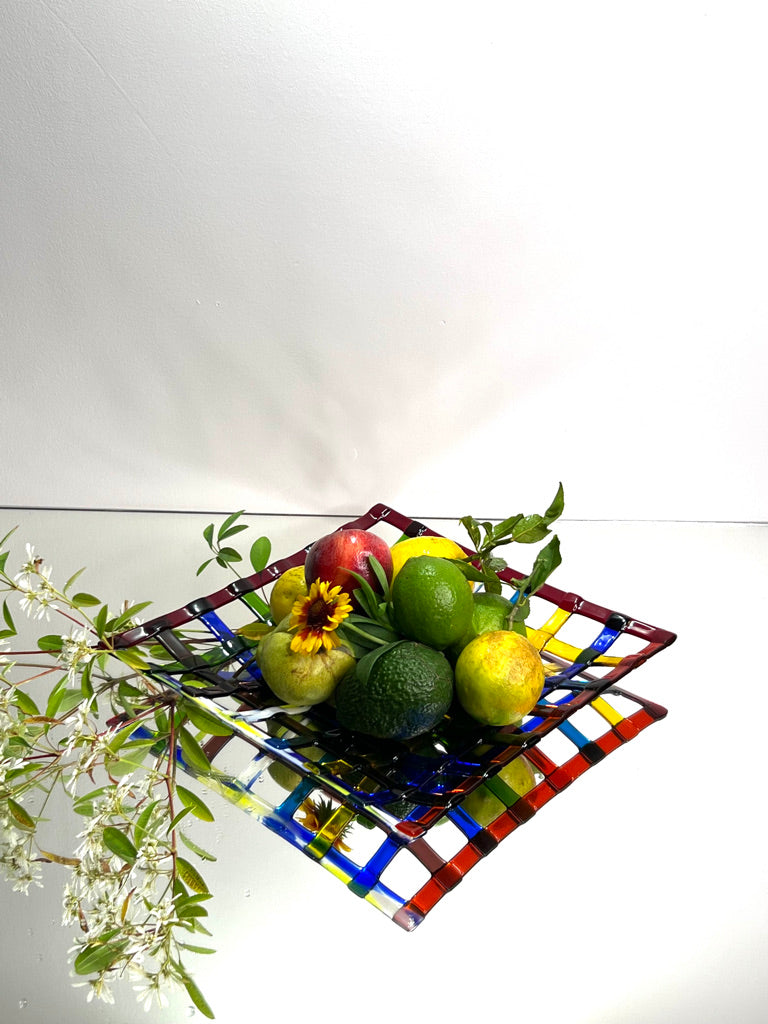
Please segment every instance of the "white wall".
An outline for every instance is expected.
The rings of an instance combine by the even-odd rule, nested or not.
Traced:
[[[103,5],[84,0],[7,1],[0,12],[2,435],[0,504],[355,513],[382,499],[413,515],[504,515],[545,505],[562,478],[570,517],[765,519],[767,196],[765,13],[757,2],[352,3],[335,0],[113,0]]]

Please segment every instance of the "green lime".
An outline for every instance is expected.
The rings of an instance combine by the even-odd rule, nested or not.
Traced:
[[[410,558],[405,562],[396,577],[392,587],[392,603],[397,630],[404,636],[441,651],[461,639],[470,624],[474,607],[472,594],[460,569],[449,561],[437,556],[424,555]]]
[[[471,620],[469,626],[460,640],[450,646],[446,653],[454,663],[463,649],[477,636],[487,632],[504,630],[509,628],[509,617],[513,607],[510,601],[501,595],[484,592],[473,593],[473,608]]]
[[[371,652],[360,660],[352,671],[341,680],[336,691],[336,712],[339,723],[346,728],[379,738],[405,740],[428,732],[443,718],[451,704],[453,693],[453,672],[445,656],[432,648],[416,642],[403,640]]]

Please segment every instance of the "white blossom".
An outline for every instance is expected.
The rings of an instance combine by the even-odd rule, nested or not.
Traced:
[[[18,583],[18,588],[21,592],[20,605],[22,611],[35,621],[43,618],[50,620],[50,611],[59,609],[54,599],[55,592],[46,579],[41,577],[37,582],[37,588],[33,588],[26,579]]]
[[[90,647],[87,641],[88,634],[85,628],[80,629],[73,629],[69,635],[62,638],[62,649],[58,656],[59,663],[66,669],[70,681],[74,683],[79,668],[92,660],[96,653],[94,649]]]

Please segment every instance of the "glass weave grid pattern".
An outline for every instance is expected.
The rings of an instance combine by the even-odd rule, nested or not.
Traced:
[[[590,768],[667,713],[663,707],[618,687],[618,681],[675,640],[674,634],[546,585],[538,591],[527,634],[542,656],[547,678],[542,700],[518,728],[488,729],[450,712],[434,732],[406,743],[375,740],[342,730],[328,705],[300,708],[279,705],[260,677],[251,646],[228,620],[233,609],[260,620],[269,609],[257,592],[271,585],[287,568],[303,564],[310,545],[231,585],[130,630],[114,640],[120,649],[150,642],[166,652],[150,669],[154,679],[181,691],[232,730],[232,737],[212,737],[205,746],[213,767],[203,774],[178,756],[183,768],[205,785],[253,815],[268,828],[316,861],[405,929],[412,930],[448,891],[515,829]],[[373,529],[393,543],[402,536],[435,535],[435,531],[381,504],[341,528]],[[535,787],[522,797],[496,776],[517,757],[525,757],[535,773]],[[519,578],[524,574],[505,568],[500,578]],[[473,815],[482,794],[487,813]],[[575,644],[563,638],[569,634],[588,639]]]

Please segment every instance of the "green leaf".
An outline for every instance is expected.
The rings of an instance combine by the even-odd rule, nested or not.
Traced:
[[[10,701],[26,715],[30,715],[35,716],[41,714],[34,700],[24,691],[16,689]]]
[[[235,630],[238,636],[242,637],[247,640],[252,640],[257,641],[261,639],[274,628],[272,624],[265,622],[257,621],[253,621]]]
[[[12,798],[8,797],[6,801],[9,811],[17,823],[22,827],[29,830],[34,830],[36,825],[34,820],[25,809],[25,808]]]
[[[237,562],[242,561],[242,556],[236,549],[229,547],[223,547],[217,552],[216,561],[225,568],[230,562]]]
[[[127,863],[132,863],[136,860],[137,854],[137,849],[125,833],[119,829],[113,826],[107,826],[103,831],[103,840],[106,847],[114,854]]]
[[[136,768],[143,761],[147,754],[153,750],[158,742],[153,736],[152,738],[144,738],[130,741],[123,746],[118,758],[125,763],[129,770]],[[114,772],[114,765],[110,770]]]
[[[361,575],[351,570],[349,570],[351,576],[355,578],[360,585],[359,589],[355,589],[352,594],[358,604],[369,618],[375,619],[377,615],[378,599],[370,585]]]
[[[390,586],[385,570],[377,558],[373,555],[369,553],[368,560],[369,564],[376,577],[385,600],[389,600]]]
[[[109,613],[107,604],[104,604],[94,619],[94,628],[96,631],[99,638],[103,638]]]
[[[401,644],[408,642],[402,638],[392,643],[377,648],[359,660],[354,670],[364,687],[376,661],[384,654]]]
[[[183,982],[189,996],[195,1006],[200,1012],[204,1016],[210,1019],[215,1019],[215,1015],[202,993],[190,976],[186,975],[183,978]]]
[[[93,668],[93,661],[91,660],[84,665],[81,676],[80,687],[83,697],[88,698],[92,697],[94,692],[93,686],[91,682],[91,676]]]
[[[493,529],[492,535],[495,542],[510,534],[519,521],[523,518],[522,513],[508,518],[495,525]]]
[[[267,537],[263,536],[257,539],[251,547],[249,555],[250,562],[255,572],[260,572],[265,568],[269,560],[271,553],[271,543]]]
[[[78,813],[83,813],[80,809],[81,805],[87,804],[93,806],[95,800],[96,800],[108,791],[111,787],[104,786],[88,792],[76,798],[73,802],[73,809]]]
[[[159,708],[156,708],[153,714],[158,735],[164,738],[168,737],[170,728],[167,714]]]
[[[40,650],[45,651],[61,651],[63,644],[62,636],[60,635],[49,634],[39,638],[37,643]]]
[[[462,559],[447,559],[453,564],[462,572],[466,579],[475,582],[484,582],[487,575],[467,561]]]
[[[198,568],[196,572],[196,576],[200,575],[214,559],[213,558],[209,558],[201,564]]]
[[[137,649],[133,648],[125,648],[113,652],[116,658],[136,671],[147,671],[150,667],[148,661],[139,654]],[[136,691],[134,695],[138,695],[141,691]]]
[[[108,941],[95,942],[86,945],[76,958],[73,965],[75,973],[82,976],[94,973],[100,973],[108,969],[119,960],[129,943],[129,939],[122,939],[114,942]],[[110,938],[118,933],[117,928],[107,934]]]
[[[184,701],[183,707],[187,717],[196,728],[208,734],[219,736],[227,736],[232,735],[232,729],[209,713],[190,701]]]
[[[469,516],[465,516],[460,519],[460,523],[465,527],[476,550],[480,549],[481,541],[481,535],[479,525],[473,517]]]
[[[180,829],[177,833],[184,844],[202,860],[214,862],[217,860],[216,856],[210,853],[199,846],[193,841],[183,832]]]
[[[58,709],[58,713],[59,717],[66,715],[79,705],[83,700],[83,695],[80,689],[73,689],[65,688],[61,696],[60,705]]]
[[[8,609],[7,599],[3,601],[3,617],[9,629],[13,631],[13,635],[16,635],[17,631],[9,607]]]
[[[210,761],[202,748],[195,738],[185,729],[181,729],[178,735],[179,741],[184,758],[190,766],[198,770],[206,773],[210,771],[211,767]]]
[[[66,594],[69,588],[79,577],[85,570],[86,566],[77,571],[68,579],[63,588],[63,593]]]
[[[213,540],[214,524],[210,523],[203,531],[203,535],[209,547],[213,550]]]
[[[180,919],[188,921],[194,918],[208,917],[208,912],[206,908],[193,904],[189,905],[185,904],[179,908],[177,902],[177,914]]]
[[[193,792],[177,783],[175,787],[175,791],[183,804],[188,807],[193,815],[201,820],[210,822],[214,821],[214,815],[200,797]]]
[[[116,631],[120,630],[123,627],[141,611],[150,605],[152,601],[144,601],[136,604],[125,609],[112,623],[111,628]]]
[[[534,514],[522,518],[513,529],[512,534],[513,540],[519,543],[535,543],[541,540],[551,532],[548,527],[542,516]]]
[[[193,945],[187,943],[179,942],[180,947],[193,953],[200,954],[212,954],[216,953],[216,950],[212,948]]]
[[[226,518],[219,528],[217,535],[217,540],[220,542],[227,532],[230,526],[242,515],[243,515],[245,510],[240,510],[234,513],[233,513]]]
[[[92,607],[101,604],[100,599],[91,594],[84,592],[78,592],[70,598],[72,604],[78,607]]]
[[[259,615],[271,620],[272,614],[269,605],[261,598],[256,593],[252,593],[243,594],[241,600]]]
[[[5,568],[10,552],[6,551],[0,553],[0,573],[5,573]]]
[[[530,604],[527,594],[521,593],[513,607],[510,625],[512,629],[526,636],[525,626],[524,623],[530,613]]]
[[[240,524],[233,526],[223,532],[219,531],[218,540],[220,541],[240,533],[241,532],[248,529],[248,524]]]
[[[184,907],[192,905],[196,905],[209,900],[213,898],[213,894],[209,891],[201,893],[197,893],[190,895],[178,897],[175,900],[176,907]]]
[[[180,811],[179,811],[169,823],[166,828],[166,834],[170,834],[177,826],[180,821],[184,819],[187,815],[191,813],[191,807],[185,807]]]
[[[149,824],[155,809],[160,801],[155,799],[143,809],[134,827],[134,838],[137,848],[140,847],[147,833]]]
[[[488,593],[497,594],[501,594],[502,590],[502,585],[500,580],[494,572],[489,571],[484,578],[484,588]]]
[[[53,688],[49,695],[45,713],[47,717],[55,717],[64,695],[67,684],[67,677],[65,674]]]
[[[28,751],[33,751],[32,745],[23,738],[19,736],[11,736],[7,741],[6,755],[18,756],[22,756]],[[36,769],[37,765],[33,762],[29,768]],[[11,772],[6,773],[6,780],[11,778]]]
[[[524,620],[522,619],[516,619],[512,621],[510,626],[511,630],[527,638],[527,632]]]
[[[558,485],[558,490],[555,497],[545,513],[543,517],[547,524],[550,524],[561,515],[564,509],[564,492],[562,482]]]
[[[207,893],[209,890],[204,880],[196,868],[184,858],[176,856],[176,866],[179,876],[183,881],[193,892],[202,893]]]
[[[15,525],[0,541],[0,545],[1,547],[18,528],[18,525]]]
[[[555,535],[546,546],[539,551],[533,565],[526,590],[530,594],[534,594],[545,583],[547,579],[562,562],[559,538]]]

